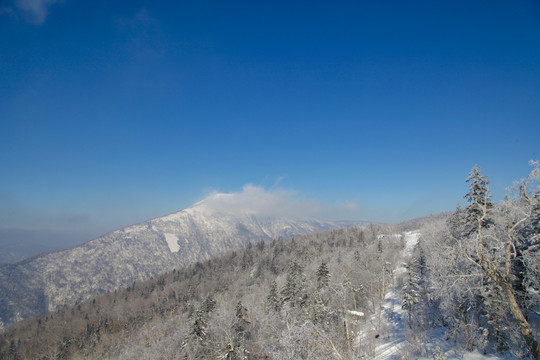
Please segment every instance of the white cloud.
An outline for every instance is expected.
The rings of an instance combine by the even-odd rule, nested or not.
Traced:
[[[42,24],[45,20],[48,14],[48,10],[51,5],[58,2],[60,2],[63,0],[15,0],[14,4],[15,10],[9,8],[4,11],[11,13],[21,13],[24,18],[28,21],[34,24],[38,25]]]
[[[313,218],[333,220],[342,219],[352,219],[356,218],[358,207],[353,203],[347,203],[335,205],[324,204],[316,200],[312,199],[301,198],[297,192],[280,189],[267,190],[261,187],[250,184],[246,184],[243,188],[241,192],[231,193],[223,193],[213,192],[198,204],[203,205],[206,209],[220,213],[247,214],[273,216],[282,216],[296,218]]]

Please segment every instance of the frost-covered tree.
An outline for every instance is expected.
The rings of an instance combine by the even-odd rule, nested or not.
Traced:
[[[217,303],[212,294],[208,294],[205,299],[201,307],[201,310],[206,313],[208,314],[212,312],[215,308]]]
[[[533,229],[535,220],[535,201],[531,191],[535,187],[537,192],[539,175],[538,163],[533,163],[534,168],[530,175],[515,186],[512,193],[503,203],[497,206],[492,203],[487,179],[478,167],[474,167],[467,179],[469,183],[469,193],[464,197],[470,202],[463,211],[458,208],[447,223],[446,229],[439,232],[432,240],[440,246],[436,254],[431,254],[431,278],[435,288],[443,292],[435,295],[446,321],[450,323],[460,318],[469,350],[476,346],[482,349],[489,338],[495,338],[500,349],[504,348],[505,338],[516,338],[511,329],[519,329],[518,333],[527,345],[531,356],[535,359],[540,358],[537,342],[527,319],[527,309],[520,300],[520,286],[516,285],[517,274],[523,272],[523,279],[529,279],[528,288],[539,281],[532,276],[535,270],[533,263],[537,260],[537,244]],[[515,326],[505,326],[509,319],[514,322]],[[456,308],[456,313],[452,316],[452,307]]]
[[[467,229],[467,215],[464,209],[461,208],[460,204],[458,204],[454,212],[451,214],[446,223],[447,228],[452,238],[457,239],[461,238],[466,235]]]
[[[235,308],[235,312],[236,322],[238,326],[236,326],[236,328],[241,330],[236,330],[239,331],[244,331],[245,324],[246,325],[250,323],[247,319],[247,308],[243,305],[241,301],[239,301],[236,306]]]
[[[327,264],[323,261],[317,270],[316,274],[317,278],[317,288],[320,289],[325,287],[328,285],[330,278],[330,273]]]
[[[491,194],[489,188],[489,182],[486,176],[482,174],[482,170],[477,166],[474,166],[466,181],[469,183],[469,192],[464,196],[470,204],[465,208],[466,218],[466,233],[463,235],[469,235],[488,227],[493,224],[492,213],[493,204],[491,198]]]
[[[421,301],[421,278],[417,268],[412,264],[410,263],[406,265],[407,274],[405,283],[402,289],[402,308],[407,311],[408,321],[410,328],[412,325],[412,319]]]
[[[191,324],[185,337],[183,346],[186,347],[195,339],[198,343],[203,343],[207,340],[208,336],[208,331],[207,331],[210,315],[214,310],[216,306],[216,301],[210,293],[205,299],[198,310],[194,314]]]
[[[277,292],[277,284],[275,280],[273,280],[270,286],[269,292],[266,299],[266,309],[267,313],[270,310],[275,311],[279,311],[279,310],[281,306],[281,302],[279,296]]]
[[[282,299],[282,303],[289,303],[291,307],[298,306],[302,306],[306,304],[307,298],[307,294],[305,290],[305,280],[303,274],[303,268],[295,260],[287,272],[287,276],[285,285],[281,292]]]
[[[234,319],[231,331],[225,331],[226,339],[221,347],[217,351],[217,359],[240,360],[249,359],[249,351],[245,341],[249,337],[247,327],[250,323],[247,319],[247,310],[240,300],[235,306],[234,315]]]
[[[509,335],[508,306],[503,295],[501,287],[489,278],[487,278],[482,290],[482,296],[484,312],[487,319],[487,325],[488,325],[496,344],[496,350],[500,352],[505,351],[509,349]]]

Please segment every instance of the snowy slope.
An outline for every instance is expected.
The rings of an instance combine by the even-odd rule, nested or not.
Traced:
[[[0,266],[0,328],[26,317],[45,313],[60,306],[72,304],[90,297],[107,292],[173,269],[216,256],[228,250],[242,247],[249,242],[268,241],[278,237],[292,237],[312,232],[362,224],[358,223],[330,222],[311,220],[298,220],[273,216],[264,216],[249,212],[239,213],[233,209],[215,209],[203,201],[182,211],[134,225],[103,235],[80,246],[65,250],[41,255],[19,263]]]

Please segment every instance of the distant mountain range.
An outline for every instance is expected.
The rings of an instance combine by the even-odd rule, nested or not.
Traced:
[[[73,248],[39,255],[15,264],[0,265],[0,329],[24,318],[40,315],[59,307],[72,304],[117,289],[162,273],[219,255],[229,250],[241,248],[251,242],[268,241],[279,237],[288,238],[314,232],[354,226],[366,226],[367,222],[323,221],[311,219],[296,219],[237,211],[233,208],[213,208],[212,203],[204,200],[184,210],[162,217],[147,221],[112,232]],[[215,197],[225,195],[215,193]]]

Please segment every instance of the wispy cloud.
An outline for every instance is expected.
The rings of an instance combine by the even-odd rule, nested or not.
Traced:
[[[27,21],[33,24],[38,25],[42,24],[45,20],[48,14],[49,7],[55,3],[62,2],[62,0],[16,0],[12,1],[8,1],[6,5],[5,3],[0,10],[0,13],[4,13],[24,18]]]
[[[167,46],[164,33],[159,20],[152,16],[145,8],[141,8],[137,13],[130,17],[121,18],[116,21],[119,30],[126,34],[127,38],[125,46],[131,58],[135,58],[139,62],[147,62],[162,57],[166,51]]]
[[[209,210],[221,213],[244,214],[248,214],[268,216],[282,216],[296,218],[342,219],[354,218],[358,210],[355,203],[347,203],[334,205],[324,204],[317,200],[313,199],[302,198],[298,192],[281,189],[266,190],[265,188],[248,184],[243,187],[242,191],[233,193],[222,193],[214,192],[210,194],[202,201],[198,204]]]

